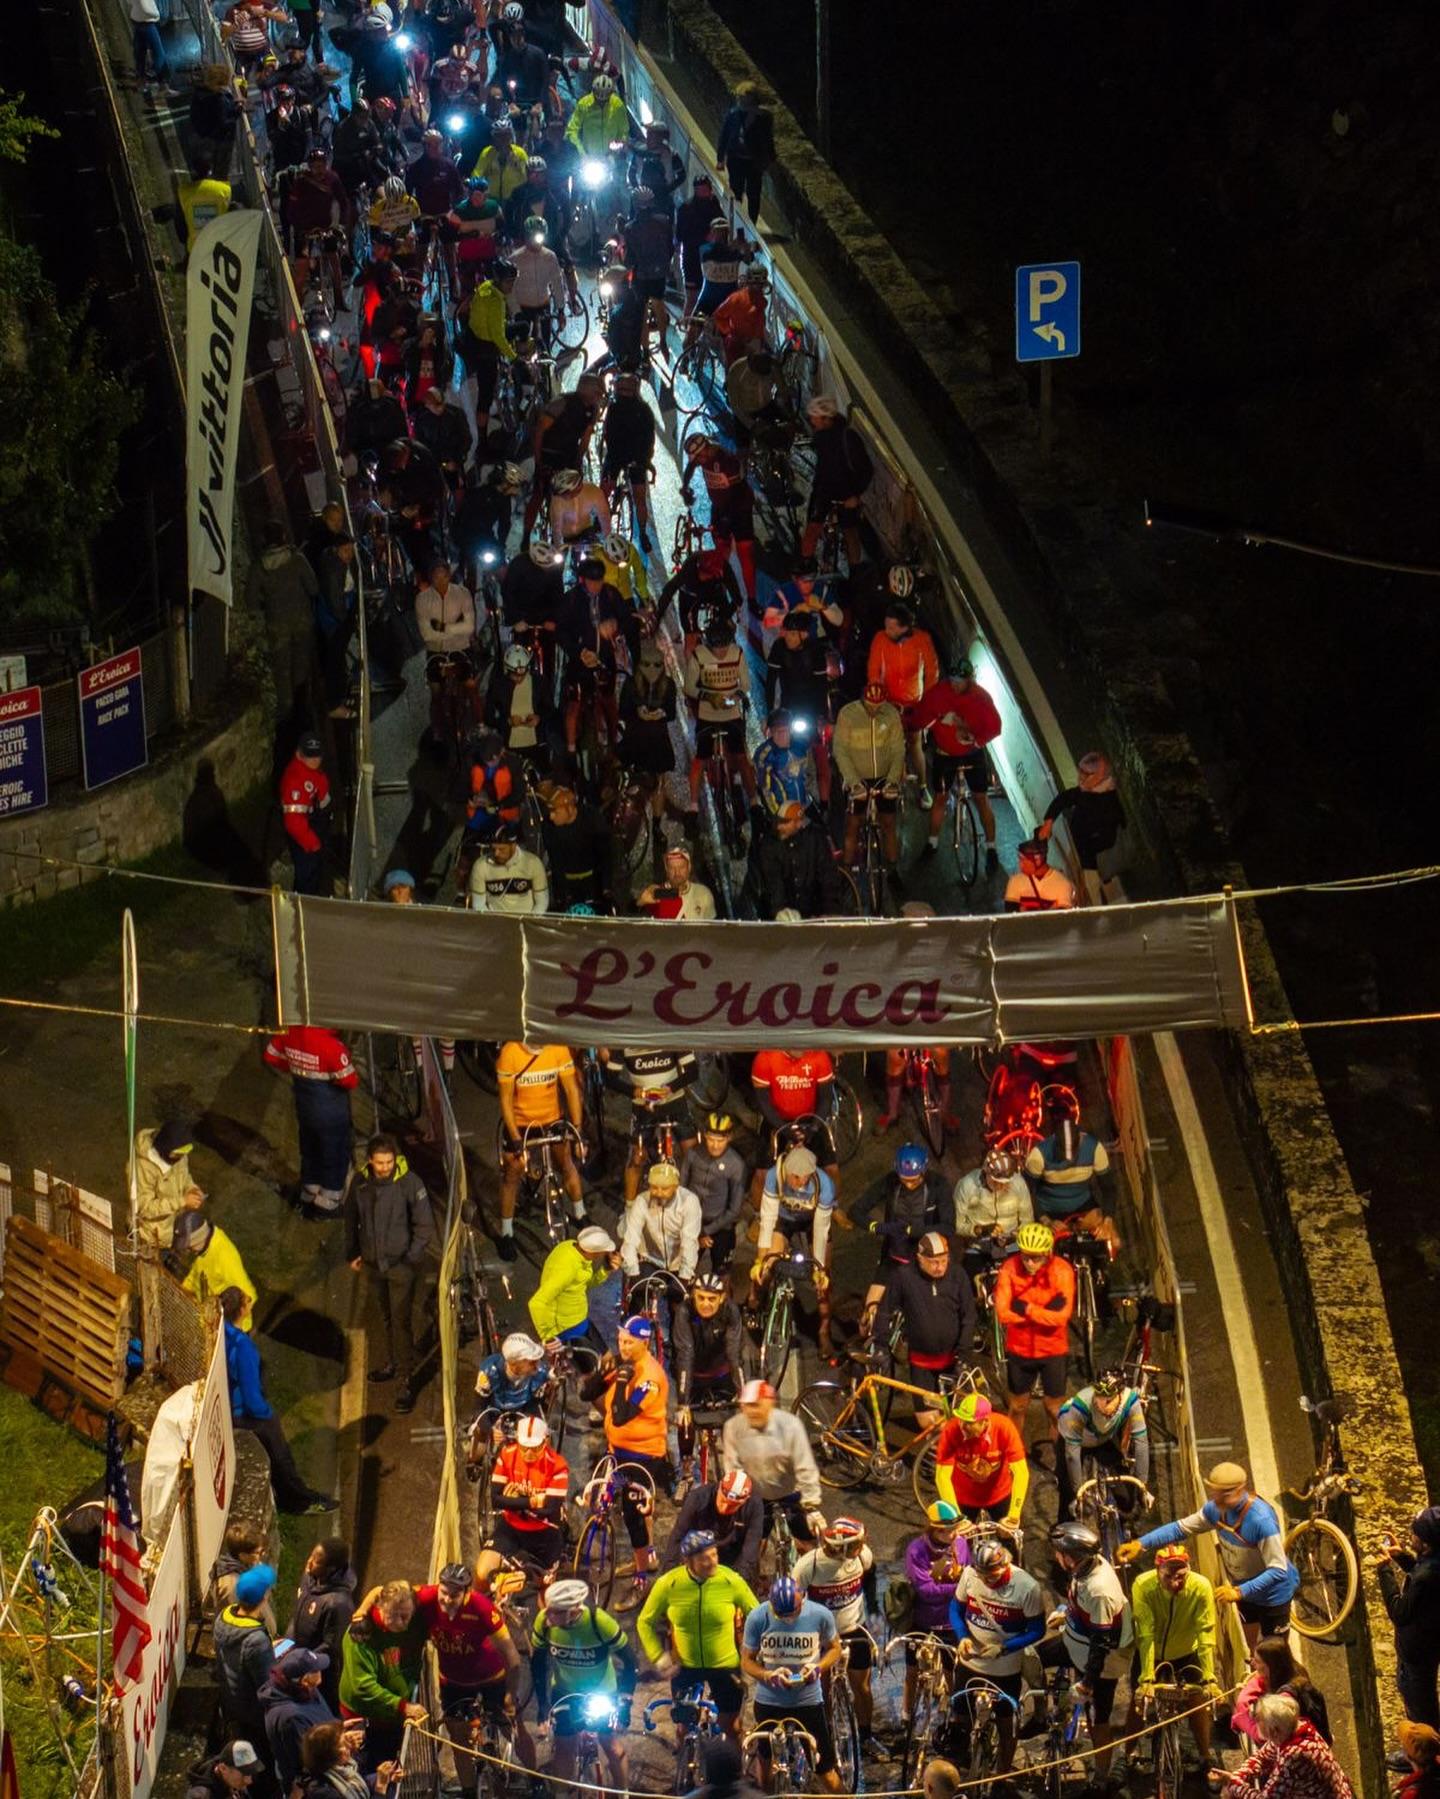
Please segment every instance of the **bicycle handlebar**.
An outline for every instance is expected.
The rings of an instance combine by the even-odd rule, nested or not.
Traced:
[[[1154,1496],[1137,1477],[1127,1474],[1108,1474],[1102,1477],[1094,1477],[1082,1484],[1075,1495],[1075,1507],[1077,1512],[1087,1495],[1103,1487],[1128,1486],[1136,1489],[1146,1511],[1154,1504]]]
[[[652,1714],[660,1708],[672,1711],[681,1706],[691,1706],[701,1718],[707,1714],[712,1723],[718,1719],[718,1710],[713,1702],[701,1696],[701,1689],[697,1687],[686,1691],[678,1697],[660,1697],[648,1703],[643,1709],[643,1723],[646,1733],[653,1733],[657,1726]]]
[[[807,1745],[812,1756],[819,1755],[814,1737],[792,1718],[782,1718],[763,1722],[755,1726],[742,1740],[742,1749],[748,1752],[753,1745],[768,1744],[778,1735],[788,1735],[792,1733]]]
[[[1012,1710],[1018,1713],[1020,1709],[1020,1701],[1008,1693],[989,1678],[982,1675],[977,1675],[969,1680],[952,1695],[951,1705],[961,1700],[969,1700],[974,1696],[987,1695],[992,1699],[1001,1699],[1011,1706]]]

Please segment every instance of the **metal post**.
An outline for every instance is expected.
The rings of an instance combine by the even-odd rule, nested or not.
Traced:
[[[816,82],[815,105],[817,145],[823,158],[829,159],[831,141],[830,52],[831,30],[830,0],[816,0]]]
[[[1053,445],[1053,417],[1052,362],[1046,361],[1040,365],[1040,451],[1043,459],[1049,460]]]

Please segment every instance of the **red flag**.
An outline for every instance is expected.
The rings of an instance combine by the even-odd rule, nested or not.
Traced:
[[[141,1570],[140,1548],[114,1413],[110,1414],[107,1426],[107,1462],[104,1513],[100,1548],[99,1571],[110,1580],[113,1621],[112,1650],[112,1676],[117,1693],[140,1677],[145,1649],[152,1635],[148,1619],[148,1598]]]

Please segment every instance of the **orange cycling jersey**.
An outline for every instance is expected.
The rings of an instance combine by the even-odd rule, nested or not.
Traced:
[[[752,1065],[751,1079],[753,1084],[768,1091],[772,1105],[784,1119],[797,1119],[817,1112],[820,1085],[833,1079],[834,1065],[827,1051],[807,1051],[800,1052],[768,1051],[758,1053]]]
[[[1014,1481],[1008,1469],[1026,1456],[1025,1448],[1016,1426],[1004,1415],[992,1414],[979,1438],[966,1438],[959,1420],[951,1419],[943,1426],[936,1445],[936,1464],[951,1468],[956,1505],[975,1507],[995,1505],[1009,1497]]]
[[[563,1113],[559,1079],[575,1069],[570,1050],[559,1046],[548,1046],[533,1050],[520,1043],[510,1042],[502,1046],[497,1059],[497,1076],[502,1087],[508,1084],[512,1087],[515,1122],[520,1126],[552,1124],[558,1121]]]
[[[883,686],[888,700],[901,708],[916,704],[939,679],[939,663],[933,640],[926,630],[915,628],[898,640],[891,639],[883,630],[872,640],[867,667],[867,682]]]

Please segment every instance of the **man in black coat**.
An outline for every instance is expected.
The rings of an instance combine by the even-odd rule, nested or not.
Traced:
[[[798,800],[784,804],[767,834],[757,834],[750,857],[745,891],[759,919],[774,920],[781,911],[792,910],[807,918],[840,914],[843,910],[842,878],[838,871],[831,843],[823,830],[809,818]]]
[[[400,1414],[412,1411],[415,1352],[414,1314],[426,1256],[434,1231],[430,1200],[424,1184],[404,1160],[394,1137],[381,1133],[370,1139],[366,1169],[352,1178],[345,1202],[346,1257],[353,1271],[367,1273],[385,1325],[387,1344],[386,1363],[369,1373],[371,1382],[400,1381],[394,1409]]]
[[[1437,1698],[1437,1674],[1440,1670],[1440,1506],[1428,1506],[1412,1521],[1410,1550],[1391,1543],[1384,1558],[1376,1558],[1378,1578],[1386,1608],[1395,1630],[1397,1661],[1397,1685],[1408,1719],[1440,1730],[1440,1702]]]

